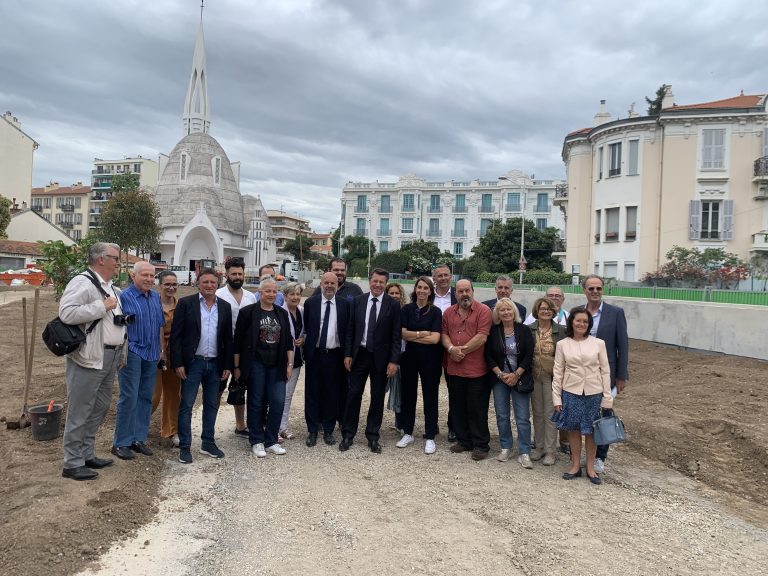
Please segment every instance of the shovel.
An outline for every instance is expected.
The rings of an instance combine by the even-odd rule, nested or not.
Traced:
[[[25,385],[22,413],[18,421],[7,421],[7,429],[16,429],[28,427],[31,423],[28,411],[28,399],[35,345],[35,337],[37,325],[39,302],[39,288],[36,288],[35,293],[31,339],[28,344],[26,297],[22,299],[24,350],[25,363],[24,367]]]

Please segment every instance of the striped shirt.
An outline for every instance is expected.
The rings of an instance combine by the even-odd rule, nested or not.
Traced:
[[[159,294],[151,290],[144,294],[133,284],[120,294],[120,304],[124,315],[135,314],[135,321],[127,327],[128,349],[146,361],[157,362],[160,358],[161,347],[160,334],[160,328],[166,324]]]

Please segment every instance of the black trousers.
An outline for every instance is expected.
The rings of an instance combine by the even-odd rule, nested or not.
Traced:
[[[374,355],[366,349],[361,347],[353,361],[349,377],[349,382],[342,428],[343,438],[354,438],[358,430],[362,399],[365,388],[366,380],[370,379],[370,404],[368,412],[365,433],[369,442],[378,441],[383,417],[386,382],[387,383],[386,366],[376,367],[374,360]]]
[[[472,378],[451,375],[449,381],[449,404],[451,412],[453,430],[457,437],[457,441],[467,450],[478,449],[485,452],[490,451],[490,434],[488,423],[489,402],[491,390],[487,376]]]
[[[433,358],[413,352],[406,352],[401,355],[401,411],[399,417],[399,424],[406,434],[412,435],[415,422],[419,378],[421,379],[424,417],[425,415],[425,439],[434,439],[438,429],[438,409],[439,387],[442,368],[440,357]]]
[[[346,386],[346,372],[343,365],[343,354],[341,348],[336,348],[327,351],[315,350],[312,356],[311,363],[307,363],[305,371],[305,419],[309,433],[318,433],[321,427],[324,433],[330,433],[334,431],[338,415],[339,398],[342,388]]]

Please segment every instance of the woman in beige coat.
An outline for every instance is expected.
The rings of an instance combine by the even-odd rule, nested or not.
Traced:
[[[583,475],[580,467],[581,435],[586,437],[586,474],[593,484],[601,484],[602,480],[595,472],[593,466],[596,450],[592,435],[592,422],[600,417],[601,409],[611,409],[613,401],[610,384],[610,369],[604,341],[589,335],[593,322],[592,315],[583,308],[575,308],[570,311],[566,331],[567,338],[558,343],[556,349],[552,385],[553,402],[555,409],[553,420],[559,429],[567,430],[571,449],[571,465],[562,478],[568,481]]]

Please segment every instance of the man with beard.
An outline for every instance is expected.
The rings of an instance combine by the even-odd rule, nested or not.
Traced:
[[[328,271],[332,272],[336,275],[338,283],[338,288],[335,297],[340,299],[344,299],[350,302],[357,296],[363,294],[362,290],[359,285],[350,282],[346,282],[346,274],[347,268],[345,260],[337,257],[331,260]],[[314,292],[312,296],[318,296],[321,292],[321,288],[319,285]]]
[[[257,302],[256,296],[251,292],[243,289],[245,274],[245,267],[243,258],[230,258],[225,265],[227,284],[216,291],[216,296],[229,303],[231,308],[233,335],[240,309]],[[243,389],[243,393],[237,399],[237,403],[233,405],[236,421],[235,435],[246,438],[250,437],[245,420],[245,383],[241,384],[233,378],[230,382],[230,390],[238,390]]]
[[[463,279],[456,283],[457,304],[448,308],[443,316],[442,344],[446,351],[446,369],[449,376],[449,408],[451,412],[452,424],[458,441],[451,448],[451,452],[458,453],[471,450],[473,461],[486,459],[489,451],[490,434],[488,426],[488,415],[490,391],[487,381],[487,366],[485,358],[484,346],[492,324],[491,310],[485,305],[475,300],[471,280]]]

